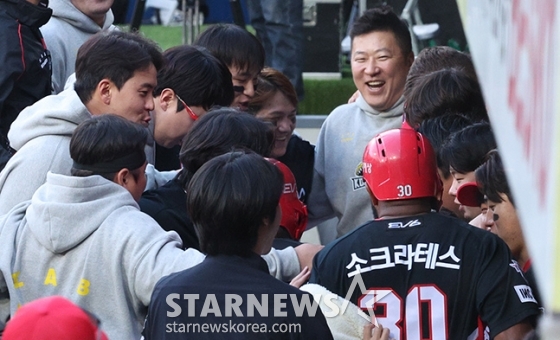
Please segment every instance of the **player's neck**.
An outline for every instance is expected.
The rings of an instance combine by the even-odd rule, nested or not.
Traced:
[[[404,217],[420,215],[425,214],[431,212],[431,204],[429,200],[422,199],[422,200],[415,199],[411,200],[391,201],[381,201],[378,203],[377,210],[379,219],[385,219],[400,218]]]
[[[529,257],[528,249],[524,246],[523,246],[520,252],[514,256],[516,259],[518,263],[521,268],[525,267],[525,266],[527,262],[530,258]]]

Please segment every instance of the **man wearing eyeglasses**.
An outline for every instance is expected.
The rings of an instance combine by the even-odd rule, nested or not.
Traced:
[[[151,113],[152,121],[150,128],[153,132],[153,140],[149,142],[147,151],[148,161],[161,171],[180,169],[180,164],[178,154],[182,142],[196,120],[203,115],[214,106],[230,106],[234,97],[230,72],[225,64],[215,57],[203,47],[184,45],[167,49],[163,54],[166,63],[158,73],[157,80],[157,85],[154,90],[154,108]]]

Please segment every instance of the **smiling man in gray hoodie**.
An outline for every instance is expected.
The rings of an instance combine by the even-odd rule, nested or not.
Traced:
[[[354,103],[339,106],[329,114],[320,130],[315,151],[314,173],[311,192],[307,202],[309,214],[309,228],[332,217],[338,217],[337,236],[339,237],[373,218],[374,214],[362,175],[362,158],[365,147],[371,138],[384,131],[402,126],[404,99],[402,95],[408,71],[414,59],[411,44],[411,38],[406,24],[388,7],[368,9],[354,24],[351,31],[352,42],[351,61],[353,80],[360,94]]]

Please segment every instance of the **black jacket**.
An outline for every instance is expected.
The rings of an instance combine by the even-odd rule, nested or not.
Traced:
[[[0,135],[5,138],[1,146],[5,146],[5,140],[11,124],[22,110],[26,107],[33,104],[40,99],[51,94],[51,80],[52,68],[51,59],[39,29],[43,25],[50,19],[52,12],[47,6],[48,2],[44,0],[37,6],[24,0],[0,0]]]
[[[159,188],[146,191],[142,194],[139,204],[141,211],[149,215],[166,231],[174,231],[178,233],[183,243],[184,248],[192,248],[200,250],[200,246],[194,225],[188,214],[186,206],[187,195],[177,177]],[[295,247],[301,244],[301,242],[285,238],[274,238],[273,247],[277,249],[284,249],[291,246]]]
[[[186,204],[187,196],[179,180],[175,178],[159,188],[151,190],[145,191],[140,199],[139,204],[141,211],[149,215],[166,231],[176,231],[182,240],[184,248],[189,248],[200,249],[198,238],[193,224],[187,212]]]
[[[256,339],[314,339],[329,340],[333,337],[323,314],[311,295],[276,279],[269,274],[266,262],[255,253],[248,257],[222,255],[209,256],[199,265],[180,272],[174,273],[161,279],[154,288],[143,333],[146,340],[158,339],[241,339],[245,340]],[[236,307],[231,309],[228,297],[235,301]],[[173,302],[175,311],[182,310],[177,315],[171,316]],[[206,315],[210,305],[214,309]],[[200,330],[209,327],[212,331]],[[170,294],[177,294],[177,300]],[[264,307],[256,309],[255,305]]]

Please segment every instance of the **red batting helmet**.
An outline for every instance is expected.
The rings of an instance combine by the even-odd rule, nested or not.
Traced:
[[[71,301],[61,296],[50,296],[41,298],[30,302],[19,308],[10,321],[6,325],[2,339],[8,340],[31,339],[35,339],[39,340],[48,339],[70,340],[75,339],[93,340],[94,339],[107,340],[108,338],[100,328],[99,322],[95,316],[91,315]]]
[[[373,138],[366,147],[363,158],[363,177],[374,196],[381,201],[428,197],[438,197],[442,191],[442,184],[437,172],[436,157],[430,144],[421,134],[411,129],[393,129],[382,133]]]
[[[280,200],[280,205],[282,212],[282,216],[280,226],[284,227],[289,233],[292,238],[297,241],[300,239],[307,225],[308,215],[306,206],[298,199],[296,182],[293,174],[287,166],[281,162],[275,159],[267,158],[267,160],[276,166],[282,173],[284,177],[284,190]]]

